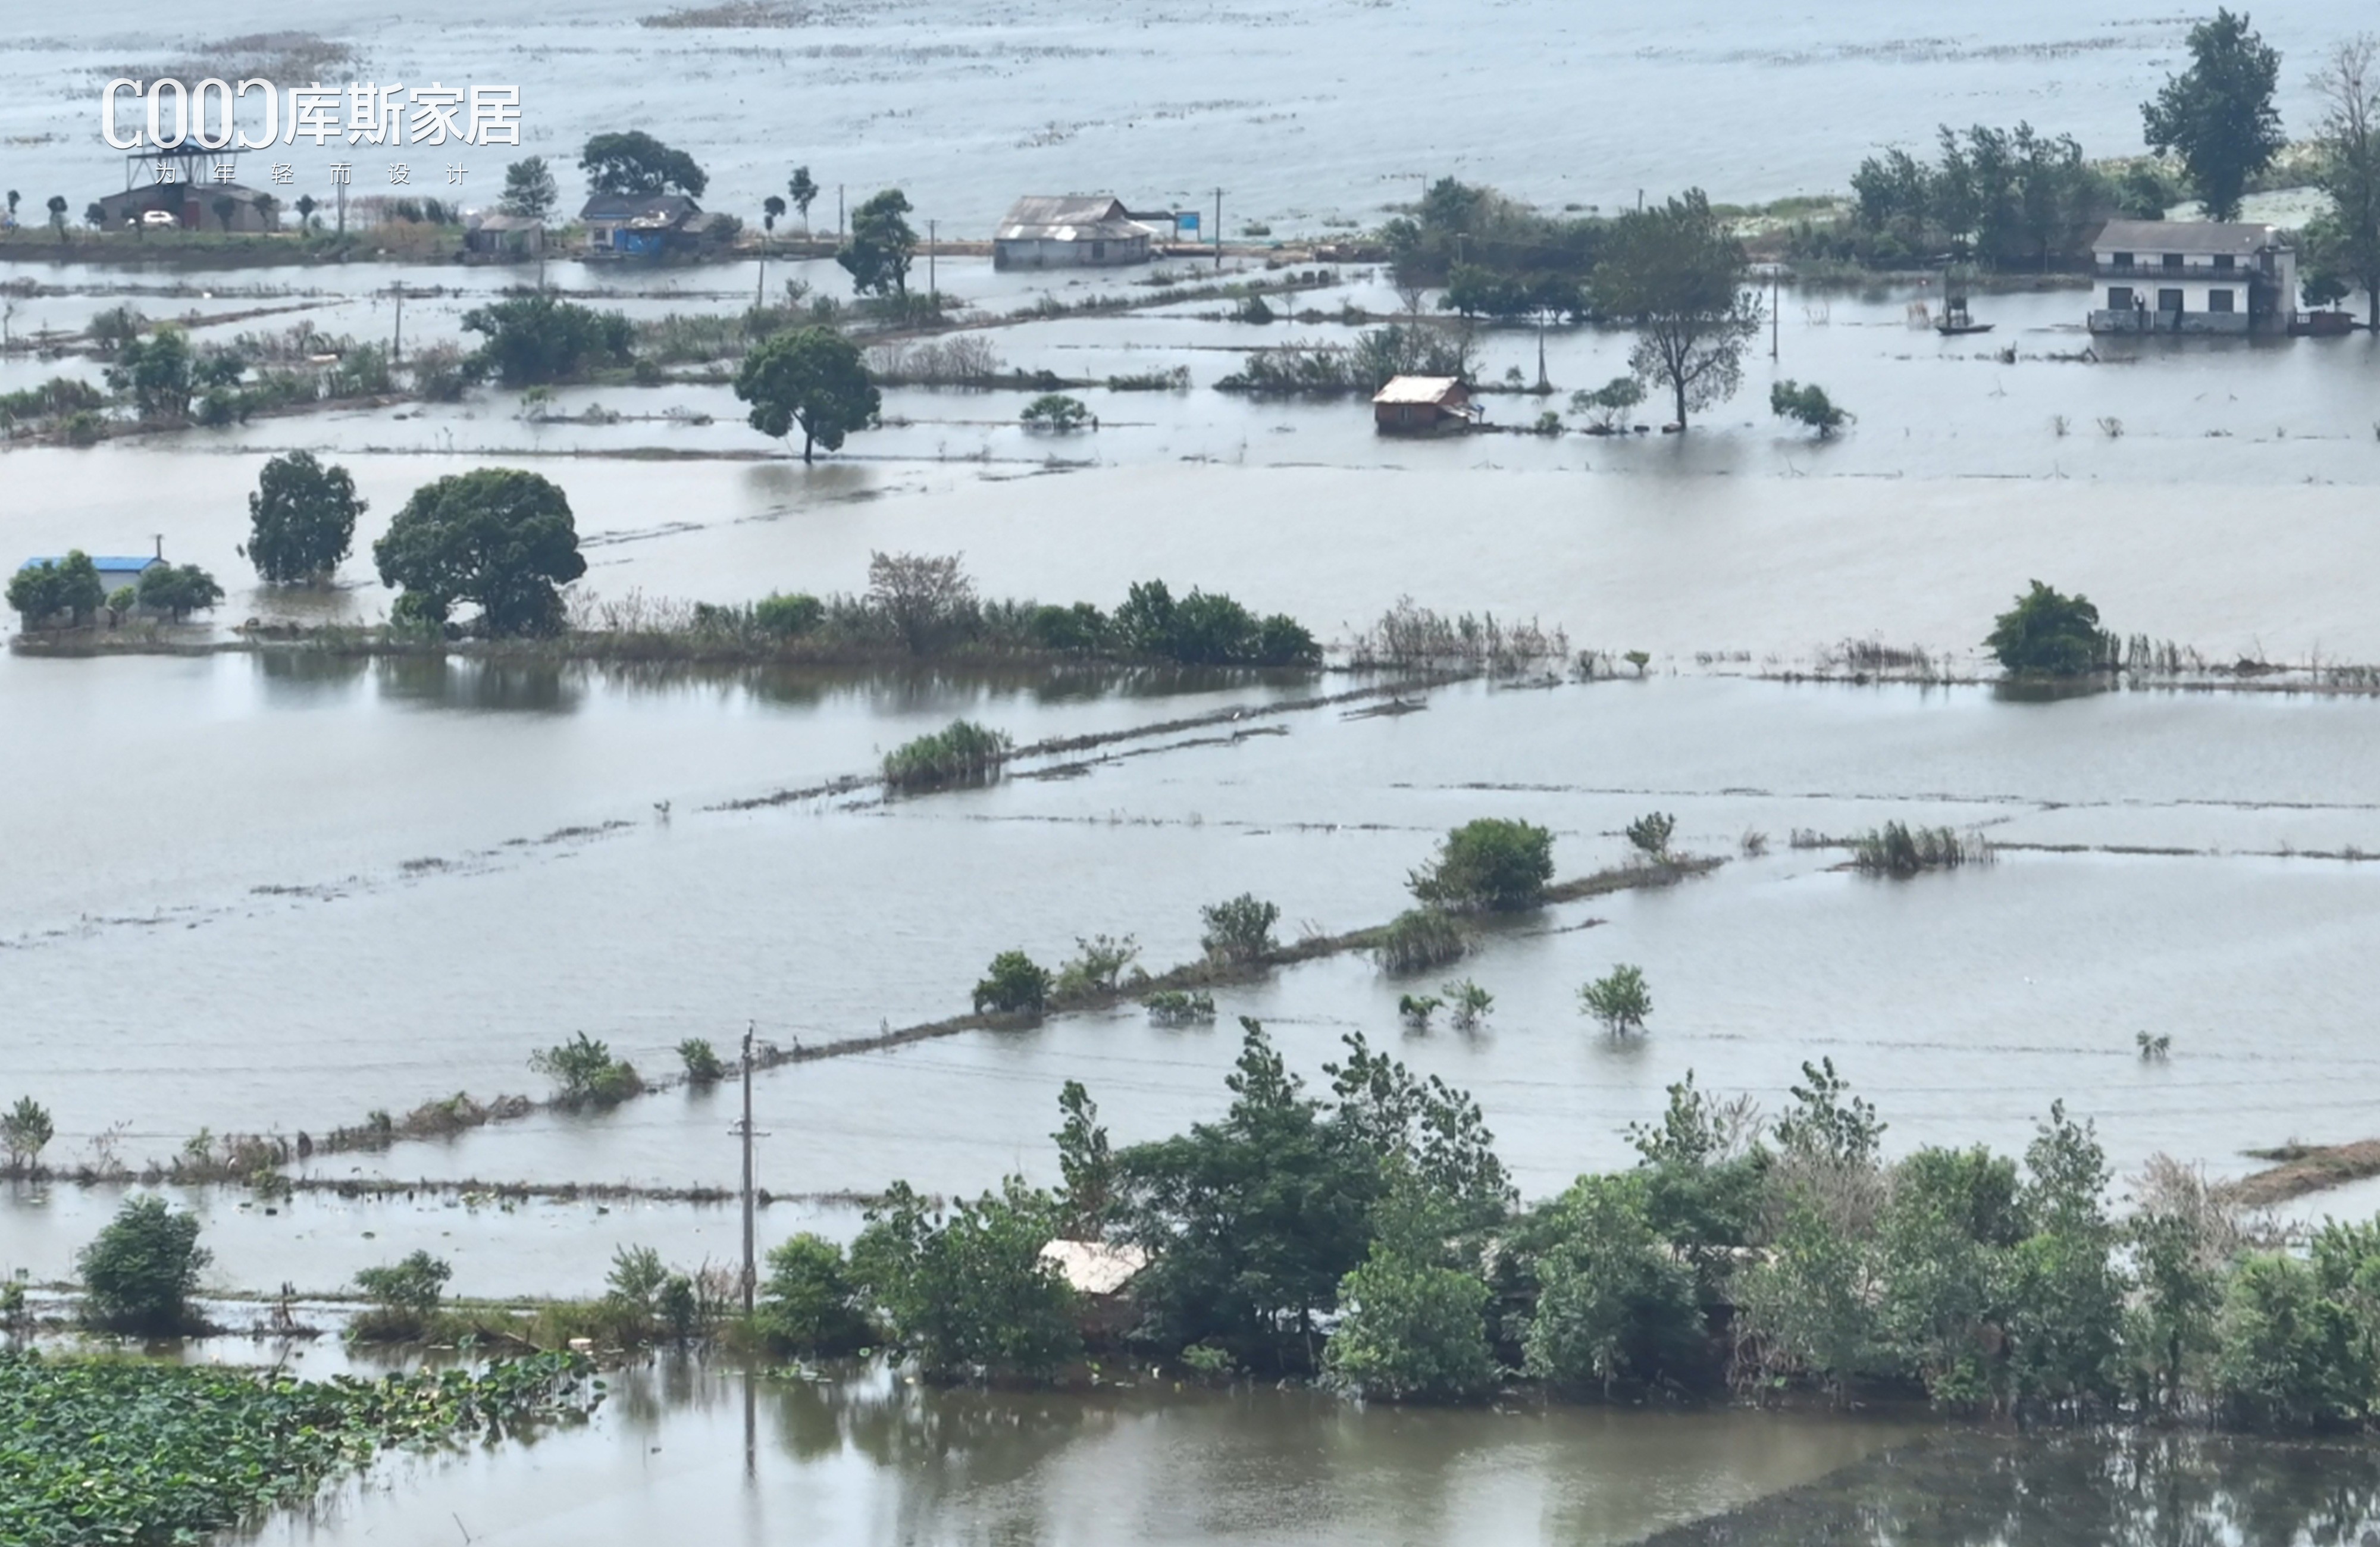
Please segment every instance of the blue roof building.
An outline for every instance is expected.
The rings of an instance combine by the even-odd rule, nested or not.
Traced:
[[[161,556],[151,555],[130,556],[109,556],[92,555],[91,560],[103,586],[111,592],[124,585],[137,585],[142,573],[150,568],[166,563]],[[66,555],[45,555],[28,559],[19,569],[34,568],[43,565],[64,565]]]

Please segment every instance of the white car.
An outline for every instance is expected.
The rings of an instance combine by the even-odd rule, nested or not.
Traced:
[[[142,213],[140,223],[147,226],[171,226],[179,225],[179,217],[172,212],[162,210],[152,210]]]

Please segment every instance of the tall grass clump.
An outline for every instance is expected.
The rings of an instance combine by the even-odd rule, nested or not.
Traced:
[[[886,755],[882,766],[884,784],[892,790],[931,789],[955,784],[984,783],[996,777],[1014,748],[1008,736],[963,719],[954,721],[942,731],[917,737]]]
[[[1391,973],[1407,973],[1440,967],[1460,959],[1468,951],[1468,937],[1455,920],[1440,908],[1425,907],[1407,909],[1384,928],[1372,952],[1380,968]]]
[[[1278,905],[1244,894],[1220,903],[1201,907],[1201,920],[1205,927],[1201,944],[1211,959],[1230,965],[1245,965],[1261,960],[1277,947],[1271,930],[1281,916]]]
[[[1912,828],[1899,822],[1889,822],[1852,840],[1853,866],[1863,873],[1905,878],[1928,871],[1990,862],[1991,846],[1978,834],[1961,834],[1949,826]]]

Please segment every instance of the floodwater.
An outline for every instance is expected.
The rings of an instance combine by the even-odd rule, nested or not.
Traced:
[[[1355,1408],[1319,1394],[1243,1388],[1227,1392],[1132,1383],[1087,1395],[1026,1395],[925,1390],[880,1375],[751,1380],[739,1370],[668,1359],[613,1377],[611,1397],[590,1425],[448,1457],[402,1459],[302,1517],[281,1517],[247,1540],[274,1547],[453,1542],[458,1522],[473,1541],[511,1544],[619,1543],[658,1540],[750,1544],[789,1541],[1028,1542],[1063,1547],[1105,1543],[1488,1544],[1523,1541],[1616,1544],[1825,1476],[1910,1434],[1905,1421],[1759,1413],[1525,1408],[1502,1412]]]
[[[1661,809],[1716,873],[1490,928],[1460,968],[1496,995],[1480,1031],[1403,1029],[1397,981],[1342,956],[1221,992],[1214,1026],[1158,1029],[1132,1008],[783,1067],[756,1080],[765,1238],[860,1227],[843,1193],[1050,1179],[1057,1089],[1085,1079],[1120,1144],[1216,1115],[1246,1014],[1312,1082],[1351,1032],[1476,1094],[1525,1193],[1631,1160],[1622,1135],[1682,1076],[1778,1107],[1803,1060],[1828,1055],[1891,1124],[1886,1144],[2022,1144],[2053,1101],[2093,1121],[2120,1174],[2162,1151],[2234,1176],[2251,1147],[2380,1133],[2365,958],[2380,920],[2380,704],[2365,697],[2151,689],[2027,702],[1987,688],[1784,684],[1848,638],[1914,646],[1973,676],[1989,619],[2031,578],[2089,592],[2111,627],[2232,659],[2379,663],[2380,349],[2373,339],[2095,345],[2074,287],[1978,297],[1993,335],[1948,342],[1911,323],[1925,286],[1781,294],[1774,346],[1690,434],[1378,440],[1362,403],[1255,400],[1210,390],[1254,348],[1352,338],[1340,309],[1398,305],[1378,269],[1343,265],[1260,328],[1206,300],[983,328],[1004,365],[1081,379],[1185,368],[1184,392],[1082,391],[1100,427],[1062,439],[1019,429],[1024,393],[888,389],[885,425],[811,469],[751,432],[726,388],[697,382],[560,391],[540,419],[513,393],[0,455],[0,531],[18,553],[147,551],[207,566],[232,591],[193,646],[257,615],[372,620],[387,608],[368,549],[419,483],[492,462],[537,468],[568,492],[590,563],[579,594],[620,603],[861,589],[871,551],[961,552],[984,595],[1114,603],[1138,579],[1225,591],[1344,646],[1399,597],[1564,627],[1574,649],[1647,652],[1644,680],[1433,690],[1415,714],[1282,705],[1363,680],[1127,673],[722,671],[221,654],[1,661],[0,1103],[30,1093],[57,1115],[52,1162],[167,1160],[200,1130],[297,1135],[454,1093],[541,1092],[528,1055],[582,1029],[660,1075],[683,1038],[818,1042],[953,1016],[998,950],[1059,962],[1081,935],[1132,934],[1154,970],[1197,954],[1200,906],[1247,890],[1280,904],[1285,937],[1386,920],[1440,833],[1480,814],[1548,824],[1565,877],[1621,861],[1628,820]],[[712,207],[745,210],[804,158],[832,191],[900,180],[944,235],[979,235],[1015,192],[1103,186],[1181,204],[1224,182],[1227,225],[1321,234],[1452,172],[1559,206],[1702,184],[1726,199],[1836,188],[1874,144],[1925,140],[1939,117],[2075,129],[2094,152],[2132,149],[2138,103],[2174,63],[2186,19],[2027,4],[1912,24],[1903,6],[1603,16],[1530,0],[1463,30],[1404,0],[1281,11],[1025,5],[811,9],[788,29],[643,29],[638,0],[508,18],[437,0],[397,21],[260,0],[241,28],[308,27],[362,49],[357,79],[522,80],[536,149],[564,164],[587,132],[634,122],[689,146],[713,171]],[[1906,1425],[1755,1413],[1390,1413],[1295,1394],[938,1395],[864,1378],[747,1388],[735,1372],[672,1364],[629,1374],[589,1430],[382,1472],[264,1541],[1629,1541],[1715,1516],[1708,1542],[1867,1529],[1873,1486],[1943,1501],[1916,1541],[1997,1541],[1989,1487],[2015,1476],[2131,1505],[2137,1456],[1905,1443]],[[452,1259],[457,1295],[590,1294],[625,1244],[690,1265],[736,1249],[735,1211],[631,1200],[507,1203],[443,1188],[356,1198],[168,1189],[203,1216],[214,1290],[327,1293],[417,1248]],[[403,282],[407,348],[462,339],[461,315],[522,273],[367,263],[209,274],[13,264],[17,336],[127,301],[213,339],[296,325],[387,339]],[[603,1115],[548,1114],[380,1155],[314,1156],[317,1178],[720,1186],[735,1178],[730,1093],[667,1090]],[[30,198],[116,177],[87,122],[105,74],[210,45],[145,1],[1,39],[0,169]],[[259,465],[298,445],[336,457],[371,504],[335,590],[292,600],[254,588],[237,551]],[[964,714],[1015,737],[1121,736],[1067,766],[1033,759],[996,787],[885,803],[867,790],[738,810],[737,803],[869,773],[885,749]],[[1625,369],[1619,333],[1480,329],[1482,377],[1556,389],[1487,396],[1491,423],[1512,429]],[[1791,834],[1852,834],[1888,820],[1972,827],[2005,847],[1993,866],[1895,884],[1854,876]],[[17,1187],[0,1194],[0,1266],[60,1282],[122,1190]],[[555,262],[552,282],[638,317],[740,311],[759,277],[749,263],[633,274]],[[2298,1462],[2277,1451],[2194,1455],[2189,1523],[2263,1540],[2237,1500],[2288,1498]],[[1148,295],[1139,278],[1005,275],[954,259],[937,278],[990,319],[1050,296]],[[1576,986],[1623,960],[1645,967],[1657,1005],[1647,1038],[1615,1047],[1576,1014]],[[2258,18],[2285,52],[2283,114],[2301,127],[2312,51],[2361,21],[2332,3]],[[1762,411],[1782,378],[1819,382],[1859,420],[1819,445]],[[2380,1210],[2380,1180],[2301,1201],[2289,1217]],[[97,365],[0,358],[0,391]],[[845,293],[832,264],[771,263],[769,278]],[[1237,713],[1227,725],[1132,735],[1183,716]]]
[[[523,149],[284,147],[300,190],[329,196],[334,161],[356,165],[354,189],[493,201],[506,154],[544,153],[576,202],[575,149],[594,132],[640,127],[690,151],[710,174],[710,203],[757,223],[759,201],[804,162],[827,190],[809,221],[832,229],[835,201],[896,183],[947,233],[981,237],[1018,193],[1114,189],[1135,207],[1215,209],[1234,238],[1255,223],[1286,233],[1376,221],[1383,204],[1414,196],[1425,177],[1455,173],[1549,205],[1614,206],[1694,184],[1739,201],[1838,189],[1878,143],[1928,145],[1943,119],[2074,131],[2093,155],[2139,150],[2139,108],[2180,55],[2189,18],[2111,4],[2020,3],[1947,14],[1864,0],[1773,10],[1708,0],[1638,12],[1588,13],[1557,0],[1528,0],[1464,26],[1416,0],[1314,6],[1091,6],[1051,0],[782,6],[788,27],[651,29],[637,22],[672,10],[666,0],[591,0],[547,8],[427,0],[396,15],[314,0],[244,0],[235,22],[200,30],[187,11],[142,0],[104,9],[48,13],[12,31],[0,58],[22,87],[0,105],[0,144],[33,210],[58,189],[74,208],[121,185],[116,160],[97,140],[96,104],[108,77],[252,73],[231,33],[314,32],[359,55],[325,80],[521,86]],[[2319,0],[2258,16],[2263,35],[2286,54],[2279,104],[2289,128],[2304,133],[2313,55],[2367,19],[2344,0]],[[411,168],[406,188],[388,182],[395,161]]]

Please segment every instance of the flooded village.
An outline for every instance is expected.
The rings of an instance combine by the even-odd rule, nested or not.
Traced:
[[[2360,969],[2380,921],[2380,49],[2350,6],[2160,17],[2034,5],[1924,21],[1851,6],[1593,18],[1539,0],[1466,20],[1405,4],[1103,13],[1038,4],[428,6],[403,19],[249,0],[217,26],[140,1],[0,40],[0,493],[9,775],[0,798],[0,1541],[1616,1543],[2353,1541],[2380,1527],[2380,1055]]]

